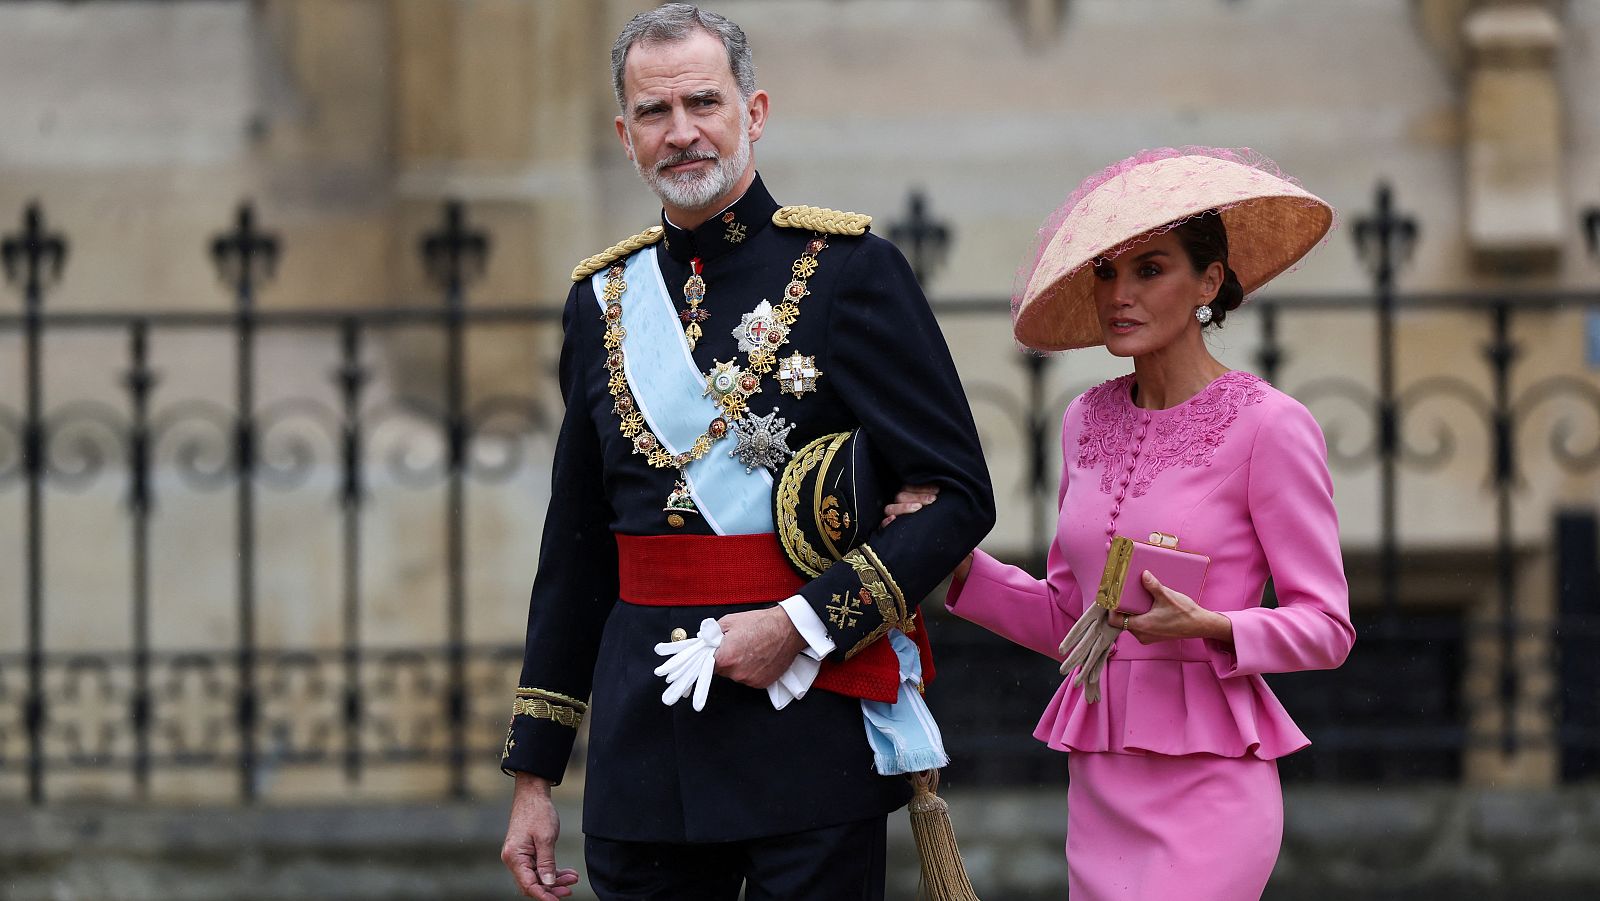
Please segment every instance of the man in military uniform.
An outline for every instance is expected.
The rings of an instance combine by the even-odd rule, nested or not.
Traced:
[[[612,54],[618,137],[646,183],[663,201],[662,223],[581,263],[566,303],[560,381],[566,406],[554,460],[553,487],[530,605],[525,659],[502,763],[517,785],[503,859],[530,898],[564,897],[578,877],[554,861],[558,822],[549,792],[562,778],[579,724],[590,725],[583,826],[590,880],[601,898],[735,899],[855,899],[882,898],[886,817],[910,796],[905,779],[878,774],[863,729],[864,702],[895,702],[902,675],[888,636],[927,642],[916,605],[993,526],[993,498],[972,419],[943,337],[909,267],[892,245],[868,233],[869,217],[814,207],[779,207],[755,171],[751,150],[767,122],[768,96],[756,88],[745,34],[727,19],[683,3],[640,14],[621,32]],[[820,516],[827,552],[807,541],[791,513],[802,500],[786,473],[825,466],[845,434],[865,435],[890,481],[937,488],[938,504],[872,532],[877,510]],[[656,674],[670,648],[694,643],[696,633],[719,646],[693,704],[663,702],[685,694]],[[832,540],[861,521],[864,540],[845,552]]]

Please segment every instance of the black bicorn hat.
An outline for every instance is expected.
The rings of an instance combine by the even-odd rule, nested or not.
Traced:
[[[860,429],[821,436],[802,447],[785,466],[773,491],[773,513],[777,536],[790,563],[802,577],[815,578],[867,538],[881,518],[885,502],[886,469],[872,452],[865,434]]]

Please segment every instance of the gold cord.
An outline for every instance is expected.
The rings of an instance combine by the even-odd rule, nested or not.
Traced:
[[[600,253],[587,258],[578,264],[571,274],[572,282],[579,282],[604,268],[608,265],[658,241],[664,236],[664,227],[656,225],[613,245]]]
[[[858,236],[866,232],[873,218],[869,215],[811,206],[784,206],[772,215],[772,222],[779,226],[804,229],[827,234]]]

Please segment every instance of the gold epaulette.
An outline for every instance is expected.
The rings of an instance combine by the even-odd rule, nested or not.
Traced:
[[[784,206],[772,215],[772,222],[779,226],[796,228],[829,234],[859,236],[866,232],[872,221],[869,215],[810,206]]]
[[[571,278],[574,282],[581,281],[620,259],[636,251],[659,241],[664,235],[663,226],[657,225],[613,245],[600,253],[585,259],[573,270]]]

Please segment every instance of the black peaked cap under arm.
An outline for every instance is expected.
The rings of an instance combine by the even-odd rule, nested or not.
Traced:
[[[973,419],[950,353],[931,308],[904,257],[888,242],[870,235],[860,241],[844,264],[837,296],[832,298],[823,370],[868,435],[871,446],[886,460],[895,480],[891,492],[903,484],[930,484],[939,487],[938,501],[871,534],[865,542],[871,552],[858,555],[854,565],[839,562],[802,588],[801,594],[822,619],[837,647],[831,657],[849,657],[884,634],[884,618],[861,602],[859,615],[841,616],[838,607],[861,592],[864,566],[872,566],[911,612],[993,527],[996,515],[992,488]]]

